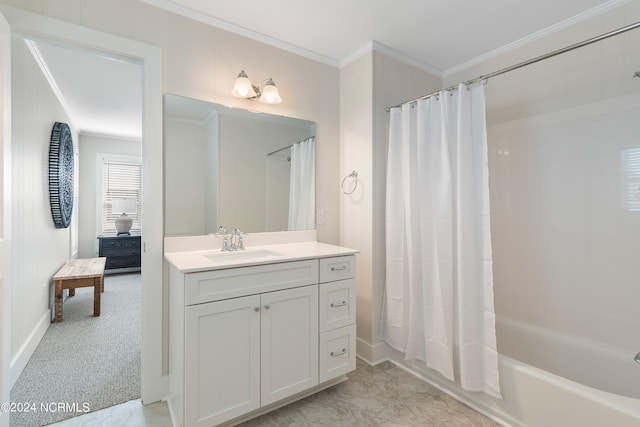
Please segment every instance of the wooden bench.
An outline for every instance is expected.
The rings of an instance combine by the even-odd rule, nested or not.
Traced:
[[[75,296],[75,288],[94,286],[94,317],[100,316],[100,302],[101,292],[104,292],[104,273],[106,257],[98,257],[100,258],[80,259],[74,259],[70,260],[55,274],[53,278],[55,285],[55,299],[54,304],[55,308],[54,323],[63,322],[63,310],[62,295],[64,289],[69,289],[69,297]]]

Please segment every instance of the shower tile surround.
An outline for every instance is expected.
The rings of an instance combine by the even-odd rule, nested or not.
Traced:
[[[349,375],[348,381],[240,425],[245,426],[306,426],[325,425],[351,427],[356,426],[411,426],[420,427],[437,426],[460,427],[496,427],[496,423],[400,368],[388,362],[372,367],[358,360],[356,371]],[[145,406],[136,400],[53,424],[52,427],[76,427],[98,425],[116,425],[142,427],[171,427],[171,421],[167,404],[160,402]]]

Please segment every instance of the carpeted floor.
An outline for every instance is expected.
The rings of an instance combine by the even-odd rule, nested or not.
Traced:
[[[93,318],[93,288],[81,288],[76,290],[76,295],[66,300],[63,307],[64,322],[51,324],[23,372],[11,391],[11,402],[18,404],[28,404],[29,412],[11,412],[9,425],[17,427],[26,426],[32,427],[44,425],[135,399],[140,398],[141,288],[140,273],[105,275],[105,291],[101,297],[101,315]]]

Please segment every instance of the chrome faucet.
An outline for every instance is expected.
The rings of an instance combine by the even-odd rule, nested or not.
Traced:
[[[233,234],[231,238],[231,250],[244,250],[243,238],[243,234],[239,228],[235,228],[237,229],[234,229]]]
[[[232,250],[229,241],[229,236],[225,227],[221,225],[218,229],[218,235],[223,235],[223,241],[221,251],[228,251]]]
[[[221,251],[232,251],[243,250],[245,249],[243,241],[243,234],[239,228],[234,229],[233,234],[229,235],[225,227],[221,225],[218,228],[218,235],[222,235],[223,239]]]

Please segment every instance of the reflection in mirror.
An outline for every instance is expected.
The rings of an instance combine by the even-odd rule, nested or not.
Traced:
[[[220,224],[231,230],[239,228],[244,232],[253,232],[314,229],[315,197],[315,122],[249,111],[172,95],[165,95],[165,236],[202,235],[215,232]]]

